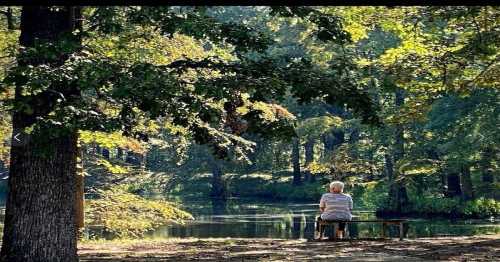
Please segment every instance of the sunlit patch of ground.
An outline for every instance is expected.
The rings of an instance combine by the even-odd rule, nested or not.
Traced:
[[[194,238],[146,241],[137,240],[131,241],[86,242],[79,245],[79,252],[81,261],[190,261],[194,260],[213,261],[294,261],[301,260],[324,261],[406,261],[404,262],[437,260],[444,261],[500,261],[500,234],[469,237],[456,237],[424,238],[400,241],[396,240],[378,241],[371,241],[313,242],[305,240],[259,239],[224,239],[220,238],[208,239],[198,239]]]

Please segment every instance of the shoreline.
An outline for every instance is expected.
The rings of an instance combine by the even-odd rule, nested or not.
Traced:
[[[182,238],[138,240],[86,241],[79,244],[80,261],[188,261],[202,259],[206,261],[277,261],[290,260],[339,261],[446,261],[500,261],[500,234],[493,235],[483,235],[459,237],[444,237],[409,239],[401,241],[395,239],[385,240],[359,240],[334,242],[330,241],[308,241],[304,239],[291,240],[287,239],[251,238]]]

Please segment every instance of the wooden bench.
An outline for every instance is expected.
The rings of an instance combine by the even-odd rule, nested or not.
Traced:
[[[319,234],[319,241],[323,238],[325,230],[327,226],[333,226],[333,240],[337,239],[336,233],[339,228],[339,222],[346,223],[346,228],[348,228],[348,225],[352,223],[380,223],[382,226],[382,238],[386,238],[386,230],[389,225],[393,225],[398,226],[399,230],[399,239],[403,241],[404,235],[404,224],[408,221],[405,219],[381,219],[363,220],[359,220],[355,219],[350,221],[342,220],[328,220],[326,221],[322,220],[319,222],[319,226],[316,230]]]

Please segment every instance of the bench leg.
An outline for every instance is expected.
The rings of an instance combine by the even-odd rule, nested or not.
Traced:
[[[319,227],[319,239],[322,240],[324,236],[325,226],[320,224]]]
[[[337,240],[337,232],[339,228],[339,223],[334,223],[333,226],[333,231],[334,231],[333,235],[333,239],[336,240]]]
[[[381,231],[382,238],[384,238],[385,240],[386,236],[386,229],[387,227],[386,223],[382,223],[382,233]]]
[[[403,224],[401,221],[399,224],[399,231],[400,237],[400,241],[403,240],[404,236],[404,229]]]

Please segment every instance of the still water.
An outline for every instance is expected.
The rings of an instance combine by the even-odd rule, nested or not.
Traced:
[[[272,238],[295,239],[301,238],[312,239],[314,235],[314,221],[318,211],[318,203],[282,202],[272,202],[259,199],[231,199],[226,202],[214,202],[207,199],[201,200],[190,200],[186,199],[180,201],[184,209],[192,213],[196,220],[186,222],[184,225],[170,225],[161,227],[149,233],[149,237],[159,238],[180,237],[215,238],[219,237],[250,238]],[[407,238],[446,236],[463,236],[485,234],[500,234],[500,226],[499,219],[469,220],[427,219],[416,219],[410,218],[408,222]],[[364,238],[380,237],[382,225],[373,223],[362,223],[360,224],[350,224],[349,230],[351,237]],[[360,219],[369,219],[376,218],[373,211],[355,209],[352,213]],[[110,238],[98,230],[87,228],[87,233],[96,237]],[[389,236],[398,237],[397,228],[389,227]],[[0,207],[4,208],[5,204],[0,197]],[[0,229],[3,229],[3,223],[0,223]]]
[[[261,238],[281,238],[290,239],[305,238],[310,239],[314,237],[314,223],[315,217],[318,213],[318,203],[278,202],[270,202],[254,199],[230,199],[226,203],[220,202],[184,200],[183,205],[184,209],[192,213],[195,219],[183,225],[171,225],[162,227],[150,233],[151,237],[197,237],[201,238],[214,237]],[[409,219],[407,233],[407,238],[442,236],[457,236],[500,233],[500,223],[496,219],[485,220]],[[361,238],[380,237],[381,225],[373,223],[350,224],[349,229],[351,236]],[[354,210],[353,215],[358,216],[358,219],[365,219],[376,218],[374,212],[366,210]],[[389,227],[389,236],[398,237],[397,227]]]

